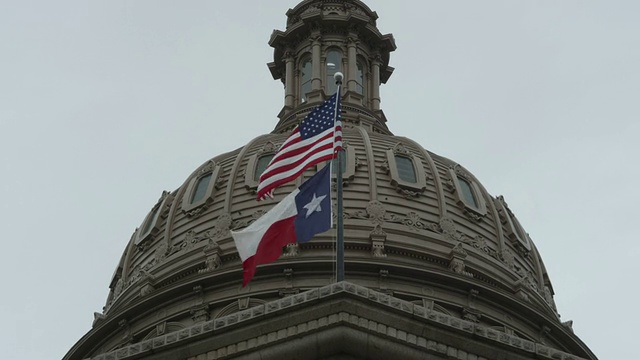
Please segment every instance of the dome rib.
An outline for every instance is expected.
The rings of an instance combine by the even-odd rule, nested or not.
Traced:
[[[369,173],[369,179],[376,179],[375,168],[375,159],[372,144],[369,135],[365,129],[361,127],[356,127],[360,134],[362,138],[364,145],[366,153],[367,159],[367,166]],[[377,200],[378,195],[377,182],[372,180],[370,183],[370,200],[373,201]]]
[[[445,217],[447,213],[446,206],[446,201],[443,190],[443,186],[440,178],[438,174],[437,168],[434,161],[429,152],[416,142],[408,138],[404,137],[398,137],[401,139],[412,144],[421,151],[422,154],[429,165],[430,169],[438,196],[438,206],[440,213],[441,218]]]

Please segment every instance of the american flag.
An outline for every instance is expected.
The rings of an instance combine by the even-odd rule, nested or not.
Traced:
[[[342,146],[341,103],[340,105],[339,91],[310,112],[285,141],[261,175],[257,191],[257,199],[261,200],[273,196],[274,189],[297,178],[308,168],[319,163],[333,159]],[[335,128],[334,125],[334,114],[335,116]]]

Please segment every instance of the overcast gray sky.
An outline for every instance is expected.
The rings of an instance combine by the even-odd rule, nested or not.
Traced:
[[[274,127],[283,102],[283,84],[272,79],[265,64],[274,59],[267,42],[273,29],[285,29],[285,14],[298,0],[267,1],[65,0],[1,0],[0,5],[0,164],[2,260],[0,266],[2,282],[0,342],[5,359],[59,359],[91,326],[94,311],[102,311],[110,278],[131,235],[164,190],[177,189],[195,168],[213,156],[237,148]],[[431,151],[455,160],[475,174],[492,195],[503,195],[539,249],[556,291],[556,302],[563,321],[574,320],[574,331],[602,359],[637,359],[639,245],[638,239],[640,99],[640,2],[572,0],[484,1],[370,0],[365,2],[378,13],[381,32],[394,34],[398,47],[390,62],[397,69],[382,91],[382,106],[394,134],[411,137]]]

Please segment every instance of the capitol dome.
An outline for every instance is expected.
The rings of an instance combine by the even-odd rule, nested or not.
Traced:
[[[272,133],[258,136],[235,150],[211,157],[191,173],[177,189],[163,192],[132,236],[114,272],[103,313],[96,313],[92,329],[68,352],[64,359],[224,359],[244,356],[248,358],[353,359],[428,358],[443,359],[596,359],[587,346],[573,333],[570,323],[562,323],[553,300],[554,289],[537,248],[503,197],[488,193],[480,181],[461,164],[429,151],[411,139],[391,133],[381,106],[379,87],[391,78],[390,54],[397,49],[392,34],[382,35],[375,26],[378,15],[359,0],[306,0],[287,12],[287,30],[273,32],[269,42],[274,49],[274,60],[267,66],[274,78],[285,84],[284,106]],[[345,74],[342,102],[343,135],[345,151],[344,178],[345,282],[335,282],[335,229],[316,236],[309,243],[287,245],[279,261],[259,267],[249,286],[242,288],[242,265],[229,231],[243,229],[271,208],[276,201],[255,201],[259,175],[291,131],[307,113],[335,91],[334,74],[339,71]],[[296,181],[275,190],[277,202],[317,171],[314,166]]]

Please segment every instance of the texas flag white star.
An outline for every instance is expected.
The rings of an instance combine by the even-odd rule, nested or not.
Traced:
[[[328,195],[319,196],[321,197],[316,197],[316,195],[314,192],[313,197],[309,203],[304,206],[305,209],[307,209],[307,214],[306,212],[305,218],[307,218],[312,214],[315,212],[320,212],[322,211],[321,207],[321,203],[324,198]]]

